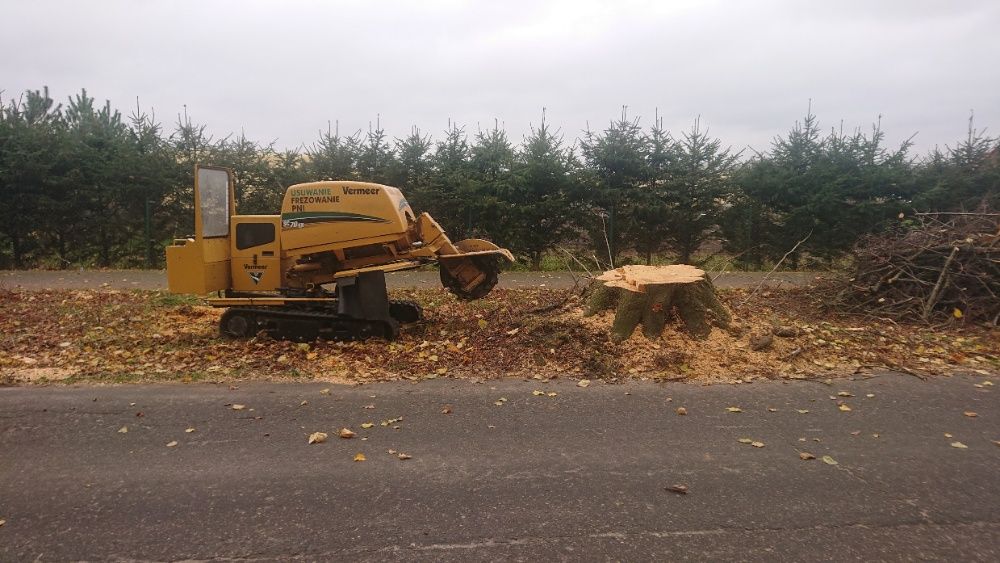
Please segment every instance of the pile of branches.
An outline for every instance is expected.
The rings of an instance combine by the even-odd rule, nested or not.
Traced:
[[[893,232],[863,238],[854,248],[855,272],[840,296],[840,304],[850,311],[898,320],[930,322],[955,321],[984,322],[996,326],[1000,318],[1000,213],[981,212],[945,213],[918,213]]]

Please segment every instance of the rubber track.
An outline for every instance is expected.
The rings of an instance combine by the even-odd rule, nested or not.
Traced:
[[[231,307],[230,310],[253,315],[257,323],[271,319],[278,319],[322,321],[326,330],[332,328],[337,332],[338,324],[349,330],[353,335],[349,338],[337,338],[333,340],[358,340],[375,336],[382,336],[386,327],[383,322],[352,318],[334,313],[302,311],[275,308]],[[266,329],[269,335],[277,339],[293,339],[294,335],[282,333],[279,329]],[[374,329],[375,334],[365,333],[365,328]],[[398,328],[392,331],[398,334]]]

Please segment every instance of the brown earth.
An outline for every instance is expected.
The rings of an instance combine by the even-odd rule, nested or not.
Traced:
[[[745,305],[747,290],[723,290],[721,299],[733,310],[735,323],[729,331],[715,329],[706,340],[695,340],[669,325],[660,339],[648,340],[638,332],[622,343],[612,343],[608,331],[613,313],[584,318],[581,298],[571,291],[544,289],[498,289],[481,301],[462,302],[440,289],[393,290],[394,297],[415,299],[425,307],[425,321],[405,328],[397,341],[291,343],[262,336],[247,340],[221,339],[216,326],[220,310],[160,292],[108,290],[0,290],[0,381],[13,382],[65,380],[99,382],[270,379],[314,379],[349,382],[448,377],[477,378],[517,377],[688,380],[700,382],[730,382],[760,379],[809,379],[893,369],[921,376],[962,372],[995,373],[1000,367],[1000,335],[996,330],[953,323],[946,326],[902,325],[880,319],[842,316],[825,311],[808,289],[761,290]]]

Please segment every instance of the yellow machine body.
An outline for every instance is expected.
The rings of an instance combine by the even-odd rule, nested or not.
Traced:
[[[438,223],[425,212],[417,217],[399,189],[378,184],[350,181],[327,181],[293,185],[286,190],[280,215],[236,215],[232,173],[224,168],[197,166],[195,172],[195,236],[176,240],[167,250],[168,283],[171,292],[203,294],[218,291],[241,293],[281,294],[319,292],[319,286],[364,272],[411,269],[437,260],[443,269],[442,278],[453,292],[479,298],[496,283],[496,272],[484,267],[483,258],[496,257],[514,261],[510,252],[484,240],[472,239],[452,243]]]

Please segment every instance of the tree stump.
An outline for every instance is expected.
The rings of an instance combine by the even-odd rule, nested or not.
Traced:
[[[660,336],[668,320],[677,317],[681,322],[685,332],[699,338],[707,337],[713,326],[728,327],[732,316],[718,298],[713,285],[703,270],[687,265],[656,266],[626,266],[605,272],[592,282],[585,315],[590,316],[604,310],[615,310],[615,317],[612,329],[613,338],[617,341],[626,340],[640,323],[643,327],[643,334],[651,340]]]

